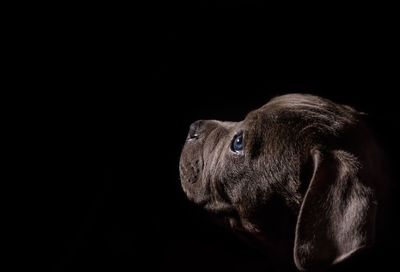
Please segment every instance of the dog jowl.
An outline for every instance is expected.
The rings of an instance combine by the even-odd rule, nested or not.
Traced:
[[[201,206],[215,216],[223,219],[231,229],[268,248],[279,248],[283,255],[290,256],[298,270],[313,270],[331,266],[350,257],[362,249],[372,245],[374,238],[374,229],[380,183],[381,156],[375,140],[364,121],[365,115],[348,106],[337,104],[329,100],[315,96],[300,94],[289,94],[276,97],[260,108],[251,112],[241,122],[225,122],[214,120],[201,120],[194,122],[191,126],[181,155],[179,167],[182,187],[189,200]]]

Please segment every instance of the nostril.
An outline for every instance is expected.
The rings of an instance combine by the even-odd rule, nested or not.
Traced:
[[[193,139],[197,139],[199,136],[200,129],[203,123],[203,120],[198,120],[191,124],[189,130],[188,139],[192,140]]]
[[[197,139],[199,137],[198,133],[194,131],[190,131],[188,137],[188,139]]]

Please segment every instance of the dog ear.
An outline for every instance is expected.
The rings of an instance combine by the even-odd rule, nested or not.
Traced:
[[[312,151],[313,171],[310,183],[302,203],[297,221],[294,248],[294,258],[297,268],[304,271],[325,267],[340,262],[362,249],[371,245],[374,238],[374,232],[376,205],[374,190],[366,182],[368,177],[362,174],[363,170],[357,158],[348,152],[335,150],[324,155],[319,151]]]

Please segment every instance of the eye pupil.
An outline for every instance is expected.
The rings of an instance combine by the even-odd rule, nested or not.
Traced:
[[[232,151],[237,152],[238,152],[242,151],[244,146],[243,141],[243,134],[241,133],[239,134],[237,134],[234,138],[231,147]]]

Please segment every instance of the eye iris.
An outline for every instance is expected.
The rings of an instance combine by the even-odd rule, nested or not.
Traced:
[[[239,151],[243,150],[243,135],[241,134],[237,136],[236,136],[233,143],[233,150],[235,151]]]

